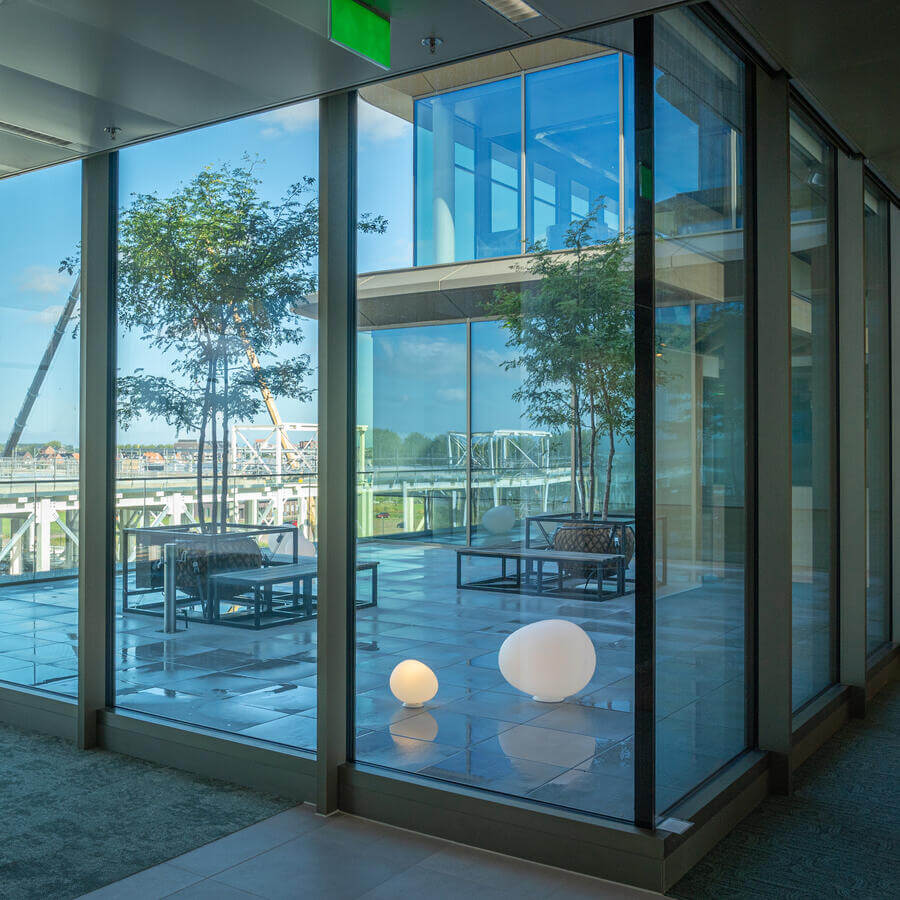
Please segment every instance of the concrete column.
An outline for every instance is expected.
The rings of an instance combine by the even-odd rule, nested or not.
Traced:
[[[22,540],[20,537],[9,551],[9,575],[23,575]],[[25,518],[24,516],[9,516],[10,528],[10,539],[15,536]]]
[[[766,264],[758,266],[756,341],[757,396],[758,570],[758,735],[760,748],[773,753],[773,789],[781,794],[791,792],[790,754],[792,737],[792,489],[791,466],[791,362],[789,128],[789,81],[783,72],[771,77],[758,66],[756,74],[757,192],[757,256]]]
[[[432,105],[433,151],[433,228],[434,264],[453,262],[455,258],[455,197],[454,116],[451,108],[437,99]]]
[[[51,526],[53,518],[53,506],[52,501],[43,497],[38,503],[36,509],[36,526],[35,573],[48,573],[51,567]]]
[[[892,411],[892,517],[892,627],[891,640],[895,643],[900,643],[900,207],[892,204],[890,216],[891,330],[891,376],[892,386],[891,397]]]
[[[839,546],[840,574],[839,606],[840,610],[840,643],[839,676],[841,682],[854,688],[853,713],[863,715],[865,710],[866,648],[866,581],[867,559],[865,355],[863,176],[863,162],[837,151],[838,341],[839,500],[840,506]]]
[[[114,689],[111,678],[112,620],[115,554],[114,509],[115,391],[115,284],[117,181],[117,153],[106,153],[84,159],[82,186],[82,289],[80,329],[80,511],[78,645],[79,682],[77,735],[79,747],[90,748],[96,744],[97,712],[105,707]]]

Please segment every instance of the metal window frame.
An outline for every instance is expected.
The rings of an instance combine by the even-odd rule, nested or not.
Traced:
[[[115,511],[115,431],[116,311],[118,154],[114,151],[87,158],[82,162],[82,210],[80,339],[81,343],[79,437],[81,460],[79,475],[80,531],[78,597],[78,689],[77,742],[82,749],[97,745],[97,714],[114,701],[114,664],[115,616],[114,611]]]
[[[634,238],[635,431],[634,440],[635,472],[635,558],[634,820],[638,827],[654,829],[656,820],[655,783],[656,770],[655,721],[655,648],[656,562],[655,533],[656,504],[655,337],[655,290],[654,45],[655,16],[638,17],[634,22],[635,229]]]
[[[893,525],[895,517],[900,514],[900,455],[896,451],[900,446],[900,354],[894,351],[900,346],[900,206],[895,198],[890,201],[889,264],[890,315],[891,327],[891,404],[892,428],[891,432],[892,524],[891,623],[891,639],[894,644],[900,643],[900,556],[900,528]]]
[[[894,270],[893,259],[893,221],[895,217],[892,195],[881,180],[868,166],[864,165],[862,174],[863,204],[867,189],[884,201],[886,216],[885,228],[887,241],[886,279],[885,288],[887,293],[888,351],[887,367],[888,373],[888,410],[893,411],[895,396],[893,380],[894,366],[893,325],[894,320],[893,285]],[[867,642],[865,651],[867,672],[878,665],[885,649],[890,647],[895,639],[894,592],[895,575],[894,568],[894,543],[897,530],[893,521],[893,509],[889,514],[887,542],[888,549],[887,608],[887,631],[886,640],[870,651]],[[887,435],[888,475],[888,495],[892,500],[895,483],[894,464],[894,422],[889,424]],[[866,322],[866,289],[865,214],[863,209],[862,263],[863,277],[863,321]],[[868,600],[866,596],[866,643],[868,640]],[[864,381],[868,384],[868,368]],[[868,448],[868,428],[865,441]],[[864,396],[869,396],[867,387]]]
[[[317,629],[317,809],[323,814],[335,813],[340,805],[338,770],[354,753],[353,705],[355,676],[356,496],[356,371],[357,95],[355,90],[322,98],[319,107],[319,465],[319,546],[319,598]]]
[[[837,260],[837,326],[841,339],[837,361],[839,431],[837,452],[838,458],[839,501],[842,518],[855,526],[839,530],[840,561],[839,578],[840,615],[839,622],[839,681],[852,689],[854,715],[863,715],[865,711],[866,664],[865,655],[866,627],[865,607],[867,518],[865,514],[865,336],[862,312],[864,299],[862,256],[863,248],[863,162],[838,148],[836,152],[837,193],[836,200]]]

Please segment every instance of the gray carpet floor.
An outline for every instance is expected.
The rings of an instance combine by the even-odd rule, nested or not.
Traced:
[[[741,824],[669,892],[671,896],[691,900],[731,900],[853,898],[857,900],[880,900],[900,895],[900,684],[897,680],[883,690],[870,705],[865,720],[852,720],[796,772],[794,796],[769,798]]]
[[[0,726],[0,897],[15,900],[62,900],[72,898],[238,830],[295,804],[290,801],[158,766],[102,750],[79,752],[70,742]]]

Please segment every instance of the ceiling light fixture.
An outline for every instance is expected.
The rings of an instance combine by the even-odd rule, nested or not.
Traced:
[[[542,14],[522,0],[482,0],[482,2],[512,22],[516,23],[538,17]]]
[[[10,123],[2,121],[0,121],[0,130],[26,138],[37,141],[63,147],[69,147],[73,144],[70,141]]]
[[[430,50],[431,54],[435,53],[437,48],[441,46],[443,42],[441,38],[432,35],[422,38],[421,42],[422,46],[426,47]]]

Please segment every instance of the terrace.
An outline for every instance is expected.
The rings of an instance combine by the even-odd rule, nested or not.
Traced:
[[[387,540],[361,544],[360,558],[379,558],[379,605],[357,612],[356,756],[365,762],[628,819],[633,807],[632,737],[634,594],[600,602],[455,589],[455,550],[433,543]],[[116,684],[118,705],[152,715],[289,746],[314,749],[316,740],[316,621],[310,620],[257,631],[179,621],[177,634],[164,634],[161,619],[120,612],[116,616]],[[741,750],[744,723],[737,719],[743,687],[743,611],[740,592],[724,581],[660,597],[657,609],[658,664],[667,676],[659,682],[657,740],[667,749],[660,766],[659,805],[664,809]],[[0,587],[0,678],[69,694],[76,693],[76,580]],[[588,686],[564,703],[538,703],[506,683],[497,666],[497,650],[507,635],[524,624],[548,618],[564,618],[583,628],[595,646],[598,665]],[[434,668],[441,686],[424,709],[403,709],[386,685],[393,666],[411,656]],[[483,577],[488,561],[465,559],[464,578]]]

